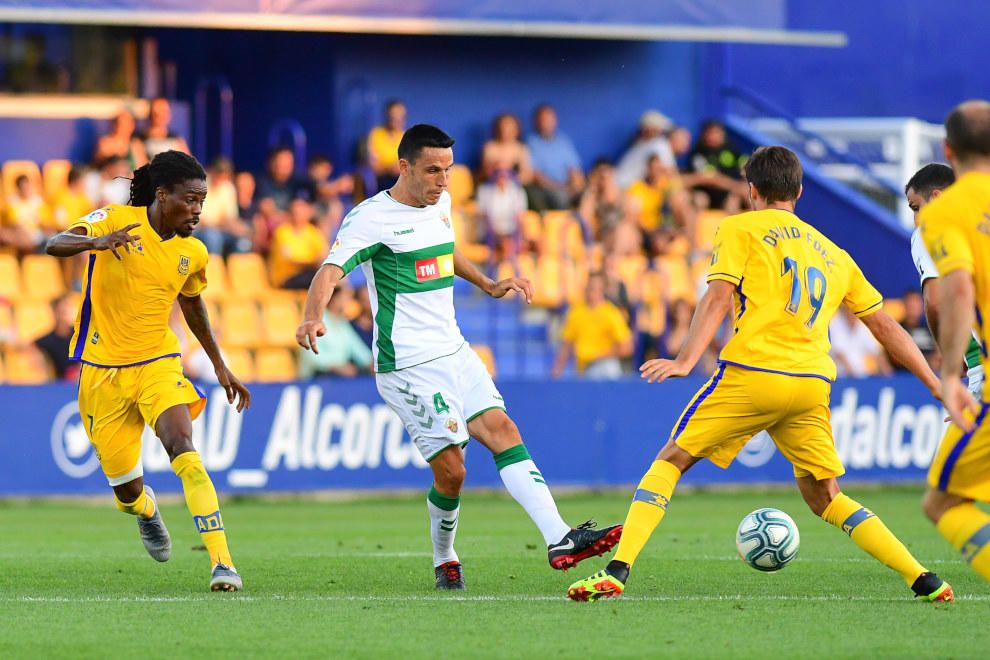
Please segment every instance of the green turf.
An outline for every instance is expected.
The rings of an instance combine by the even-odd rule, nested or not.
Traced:
[[[364,499],[342,502],[236,500],[224,505],[225,525],[247,590],[239,594],[207,593],[209,563],[184,509],[178,504],[162,507],[175,539],[172,561],[159,565],[144,554],[132,519],[107,506],[60,502],[0,504],[0,657],[369,657],[568,657],[987,657],[990,653],[990,587],[963,564],[919,512],[919,491],[848,490],[882,517],[921,559],[953,583],[959,600],[948,606],[918,603],[897,575],[863,555],[844,534],[810,515],[795,492],[683,493],[674,498],[667,518],[638,562],[623,599],[584,604],[564,600],[567,584],[600,568],[605,562],[597,558],[564,575],[549,569],[541,537],[511,499],[473,492],[463,498],[458,544],[470,591],[458,595],[434,592],[425,505],[421,499]],[[778,574],[757,573],[734,558],[734,528],[744,514],[760,506],[776,506],[792,514],[802,533],[802,546],[796,561]],[[573,525],[593,515],[605,524],[623,518],[628,494],[561,497],[561,510]]]

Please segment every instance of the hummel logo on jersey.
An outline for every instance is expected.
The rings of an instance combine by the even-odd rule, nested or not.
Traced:
[[[445,277],[450,277],[454,275],[454,263],[452,254],[448,254],[426,259],[419,260],[415,262],[415,271],[417,281],[422,282],[433,280]]]
[[[410,228],[398,231],[393,231],[394,236],[399,236],[411,234],[415,232],[415,228]]]

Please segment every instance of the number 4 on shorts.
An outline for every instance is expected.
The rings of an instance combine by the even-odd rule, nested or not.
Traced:
[[[433,401],[437,414],[442,414],[449,411],[449,406],[445,402],[440,392],[438,392],[433,395]]]

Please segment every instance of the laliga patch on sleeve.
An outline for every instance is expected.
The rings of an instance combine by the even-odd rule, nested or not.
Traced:
[[[106,209],[97,209],[89,214],[82,219],[85,221],[91,223],[95,223],[104,220],[108,217],[108,213]]]

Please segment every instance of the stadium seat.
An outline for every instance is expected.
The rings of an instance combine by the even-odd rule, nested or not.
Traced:
[[[474,181],[472,172],[466,165],[460,164],[456,164],[451,167],[448,176],[448,192],[451,197],[452,208],[456,210],[461,209],[467,201],[471,199],[474,193]]]
[[[68,176],[72,166],[71,161],[64,159],[53,159],[45,162],[42,167],[42,174],[44,194],[45,198],[50,201],[54,201],[68,186]]]
[[[227,348],[252,348],[263,345],[260,320],[256,303],[250,300],[229,300],[222,303],[221,309],[222,347]]]
[[[567,291],[567,285],[565,269],[562,260],[553,256],[542,257],[537,261],[533,255],[525,254],[519,256],[518,260],[520,276],[528,278],[533,282],[534,288],[533,304],[542,307],[556,308],[564,303]]]
[[[294,354],[288,348],[267,348],[256,351],[256,362],[255,381],[260,382],[283,382],[295,380],[298,376],[298,371]]]
[[[206,269],[207,283],[207,287],[203,292],[202,297],[206,300],[220,300],[226,298],[229,293],[229,289],[226,265],[221,255],[215,254],[210,254]]]
[[[254,361],[249,350],[243,349],[238,349],[234,348],[230,349],[224,348],[223,353],[225,362],[229,370],[240,380],[244,382],[253,382],[255,379],[255,374]]]
[[[489,246],[476,242],[472,226],[464,212],[455,209],[452,213],[452,220],[456,243],[459,251],[470,261],[477,263],[484,263],[488,261],[490,254]]]
[[[16,257],[10,254],[0,254],[0,297],[9,300],[13,300],[19,298],[22,294],[20,266]]]
[[[668,300],[686,299],[692,303],[696,302],[697,288],[692,280],[691,273],[686,260],[680,257],[662,257],[657,259],[660,267],[664,269],[668,279]]]
[[[490,376],[494,379],[496,376],[496,363],[494,355],[490,347],[482,344],[472,344],[473,349],[485,366]]]
[[[883,310],[898,323],[902,322],[906,315],[906,309],[902,299],[885,299],[883,303]]]
[[[705,251],[711,251],[713,246],[715,234],[719,223],[726,215],[725,211],[714,209],[709,209],[699,213],[696,222],[696,226],[695,249]]]
[[[16,305],[14,312],[15,327],[18,340],[22,342],[30,342],[50,332],[55,326],[54,312],[50,304],[46,301],[34,300],[23,300]]]
[[[543,216],[543,225],[541,251],[544,255],[563,256],[568,245],[568,227],[574,225],[580,235],[580,230],[575,219],[570,211],[546,211]]]
[[[227,266],[228,279],[230,286],[230,294],[236,298],[260,299],[272,290],[268,277],[268,268],[260,254],[253,253],[233,254],[228,257]]]
[[[619,278],[625,286],[631,302],[636,304],[643,299],[642,290],[642,278],[647,268],[647,259],[642,255],[629,255],[620,259],[617,265],[618,274]]]
[[[264,346],[292,348],[296,346],[295,337],[295,332],[302,318],[301,311],[296,301],[285,299],[266,300],[261,304],[262,322],[262,341]],[[258,367],[260,372],[261,365],[259,360]]]
[[[542,236],[543,226],[542,218],[538,212],[532,210],[528,210],[523,213],[521,221],[521,236],[523,241],[535,244],[539,244]]]
[[[20,348],[8,348],[5,354],[6,380],[7,384],[24,385],[36,385],[48,382],[53,376],[42,354],[33,345]]]
[[[66,289],[62,268],[58,258],[45,255],[28,255],[23,258],[21,266],[21,279],[25,298],[49,301],[65,293]]]
[[[41,172],[37,164],[33,161],[15,160],[8,160],[3,163],[2,168],[2,189],[3,197],[11,199],[16,188],[16,181],[19,176],[25,175],[33,181],[36,190],[40,192],[43,191],[43,185]]]

